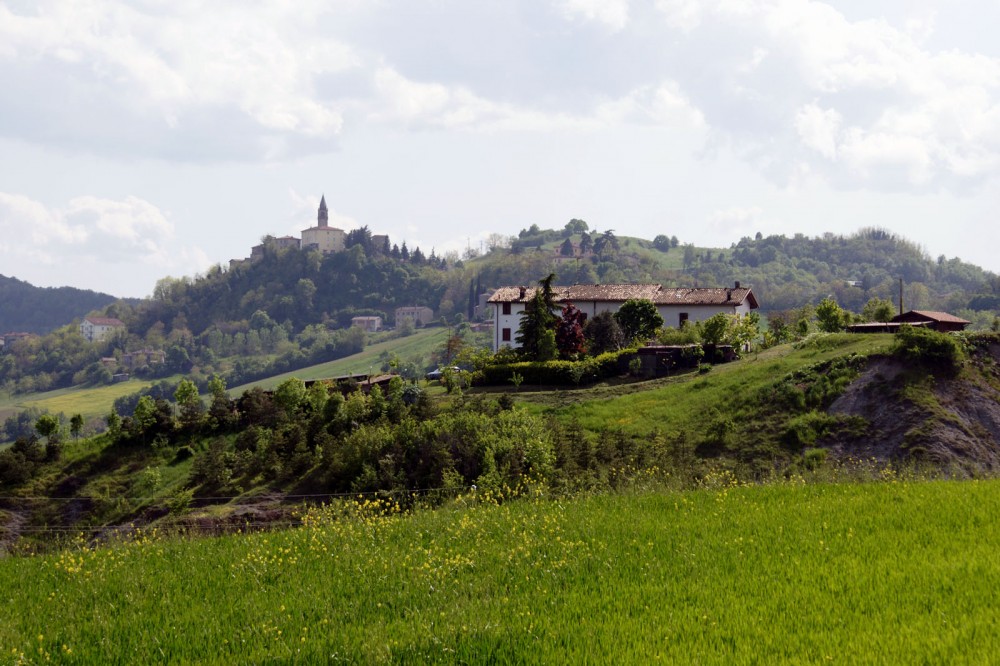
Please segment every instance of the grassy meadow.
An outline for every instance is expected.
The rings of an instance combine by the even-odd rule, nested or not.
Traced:
[[[440,327],[431,327],[416,330],[413,334],[404,338],[395,338],[369,345],[361,352],[333,361],[292,371],[235,387],[231,387],[230,392],[236,396],[253,387],[259,387],[266,390],[274,388],[284,381],[293,377],[305,380],[322,379],[360,373],[379,372],[382,362],[378,357],[384,352],[394,353],[403,361],[418,359],[429,359],[433,351],[442,346],[447,337],[448,330]]]
[[[623,493],[557,499],[538,496],[507,501],[468,494],[435,511],[402,512],[392,503],[364,500],[308,511],[302,528],[278,532],[190,540],[150,537],[92,550],[81,545],[52,555],[0,559],[0,583],[5,611],[0,618],[0,663],[479,663],[990,663],[1000,651],[1000,617],[996,612],[996,590],[1000,588],[1000,527],[995,518],[1000,482],[903,481],[887,473],[882,482],[802,485],[794,482],[754,487],[735,486],[725,474],[707,477],[704,489],[684,492],[652,487]]]
[[[639,383],[597,386],[576,390],[530,391],[530,387],[523,387],[517,398],[529,411],[553,415],[565,421],[575,420],[585,429],[595,431],[609,427],[640,435],[656,430],[669,435],[685,430],[699,431],[710,418],[721,414],[734,416],[744,410],[746,418],[753,418],[753,408],[747,401],[752,392],[806,366],[854,353],[863,355],[885,350],[891,341],[888,336],[872,335],[834,334],[818,337],[797,346],[783,345],[751,354],[736,362],[715,366],[706,374],[689,373]]]
[[[145,380],[133,379],[128,381],[99,387],[73,387],[33,394],[7,396],[6,401],[0,394],[0,418],[4,418],[26,408],[35,407],[57,414],[62,413],[68,416],[79,413],[86,419],[102,417],[108,413],[117,398],[140,391],[158,380]]]

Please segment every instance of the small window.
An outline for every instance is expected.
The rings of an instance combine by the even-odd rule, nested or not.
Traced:
[[[681,312],[679,315],[679,327],[682,327],[686,325],[689,319],[689,314],[685,312]]]
[[[502,305],[502,314],[505,315],[510,315],[511,313],[511,303],[509,302],[504,302]]]
[[[501,337],[502,341],[509,342],[511,339],[511,328],[503,328],[501,332]]]

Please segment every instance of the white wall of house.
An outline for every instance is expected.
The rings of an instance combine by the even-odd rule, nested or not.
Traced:
[[[515,341],[525,307],[525,303],[509,303],[510,309],[509,314],[504,314],[504,303],[493,303],[493,318],[494,322],[493,341],[493,348],[495,352],[502,347],[516,347]]]
[[[751,309],[747,301],[738,306],[710,305],[660,305],[656,307],[664,322],[665,327],[679,328],[682,314],[686,314],[688,321],[692,324],[706,320],[719,313],[744,316],[750,313]]]
[[[749,301],[737,306],[711,305],[658,305],[657,309],[662,318],[666,327],[679,328],[683,313],[691,324],[709,319],[716,314],[722,313],[732,315],[747,316],[751,311]],[[525,303],[510,303],[510,314],[503,314],[503,303],[492,303],[494,319],[493,348],[495,352],[502,347],[517,347],[515,340],[525,308]],[[586,314],[588,320],[603,312],[616,313],[623,303],[617,302],[584,302],[574,301],[573,305]],[[561,313],[562,305],[558,305],[553,311],[557,314]],[[509,335],[509,339],[503,339]]]

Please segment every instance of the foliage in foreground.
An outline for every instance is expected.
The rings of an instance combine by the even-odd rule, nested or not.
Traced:
[[[987,663],[1000,651],[1000,627],[993,594],[1000,583],[1000,528],[991,514],[1000,497],[1000,482],[900,482],[890,473],[883,483],[736,487],[725,474],[705,477],[703,490],[509,501],[492,496],[465,496],[443,510],[406,515],[392,502],[365,500],[308,512],[301,530],[190,541],[147,538],[96,550],[82,547],[51,556],[0,560],[0,584],[8,608],[0,625],[0,663],[263,663],[325,663],[339,660],[368,663],[652,663],[749,663],[846,661],[853,663]]]

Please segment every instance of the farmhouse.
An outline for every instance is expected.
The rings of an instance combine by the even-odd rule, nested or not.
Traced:
[[[423,306],[404,306],[395,309],[395,323],[398,328],[405,320],[409,320],[414,326],[425,326],[433,322],[434,317],[434,313],[431,308]]]
[[[745,315],[759,307],[751,289],[736,282],[732,288],[686,288],[664,287],[659,284],[625,284],[553,286],[554,302],[559,306],[572,302],[588,319],[603,312],[616,312],[626,300],[645,299],[654,303],[666,326],[677,327],[688,321],[692,323],[705,320],[718,313]],[[493,310],[493,351],[503,346],[516,346],[514,341],[525,308],[535,295],[535,287],[507,287],[498,288],[488,301]]]
[[[379,331],[382,326],[382,319],[378,316],[356,316],[351,319],[351,326],[360,328],[365,331],[371,333]]]
[[[121,330],[125,328],[125,324],[117,318],[97,317],[85,317],[80,325],[80,331],[84,338],[91,342],[100,341],[117,330]]]

